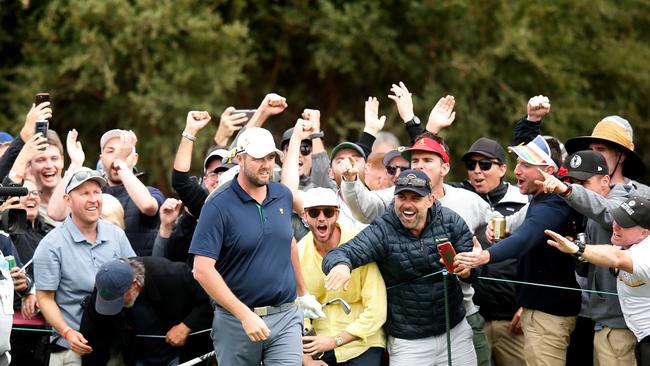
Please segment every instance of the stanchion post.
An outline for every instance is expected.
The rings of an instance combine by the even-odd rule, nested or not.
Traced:
[[[452,364],[451,348],[450,325],[449,304],[447,279],[448,271],[445,269],[442,270],[443,282],[444,303],[445,309],[445,323],[446,329],[447,347],[447,351],[448,365],[451,366]]]

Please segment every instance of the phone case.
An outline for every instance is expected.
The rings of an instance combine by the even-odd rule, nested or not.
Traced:
[[[455,268],[454,264],[453,264],[456,253],[451,243],[450,242],[446,242],[438,245],[438,250],[444,263],[446,267],[449,272],[454,272]]]

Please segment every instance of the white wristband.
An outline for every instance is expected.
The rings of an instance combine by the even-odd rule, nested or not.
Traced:
[[[191,141],[196,141],[196,137],[192,134],[188,132],[184,131],[182,133],[182,137],[183,137]]]

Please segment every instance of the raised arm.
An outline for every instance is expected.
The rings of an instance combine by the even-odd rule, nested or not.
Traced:
[[[84,164],[85,158],[85,154],[82,147],[81,142],[77,140],[78,136],[76,129],[73,129],[68,132],[66,140],[66,149],[71,162],[63,177],[58,183],[53,192],[47,207],[47,214],[52,220],[63,221],[68,214],[69,210],[63,199],[63,195],[71,173]]]
[[[303,210],[302,201],[302,194],[299,190],[299,156],[300,144],[303,139],[307,139],[314,131],[312,122],[302,119],[298,119],[294,127],[292,135],[289,142],[281,173],[281,182],[289,188],[293,195],[293,210],[297,213],[301,214]]]

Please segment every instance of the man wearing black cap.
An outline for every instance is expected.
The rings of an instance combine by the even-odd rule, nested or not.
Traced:
[[[388,349],[392,365],[412,365],[425,360],[434,365],[447,364],[447,346],[445,322],[444,280],[448,288],[449,312],[451,332],[451,356],[454,365],[476,365],[476,356],[472,340],[472,330],[467,322],[463,305],[463,292],[455,276],[442,276],[438,272],[444,268],[440,261],[441,256],[437,245],[447,242],[452,244],[456,252],[470,251],[472,246],[471,232],[461,217],[452,210],[441,206],[432,193],[431,181],[425,172],[418,170],[405,170],[397,179],[395,189],[395,199],[383,215],[371,223],[368,227],[347,243],[329,252],[323,260],[323,272],[327,274],[325,286],[329,290],[336,290],[349,284],[351,270],[370,262],[376,262],[385,281],[388,291],[388,319],[386,327],[388,334]],[[477,275],[473,270],[458,275],[471,280]]]
[[[547,242],[563,252],[574,255],[580,260],[607,267],[614,268],[617,275],[617,292],[626,323],[635,335],[638,341],[635,352],[637,365],[647,365],[650,361],[650,320],[647,315],[650,310],[648,299],[650,295],[650,228],[650,201],[642,197],[636,196],[628,199],[618,207],[609,211],[613,217],[611,243],[614,245],[585,245],[581,243],[575,243],[552,231],[546,229],[546,233],[554,239]]]
[[[482,198],[490,204],[493,209],[499,212],[504,216],[508,216],[516,212],[528,202],[528,197],[520,193],[517,187],[505,182],[503,178],[507,172],[506,157],[505,151],[501,145],[494,140],[483,137],[481,137],[472,144],[470,148],[462,157],[466,167],[468,175],[468,179],[456,185],[476,193]]]
[[[570,180],[567,184],[550,175],[545,176],[543,184],[547,191],[557,193],[574,209],[587,217],[585,232],[586,236],[586,243],[593,244],[604,243],[609,245],[612,234],[613,219],[609,211],[617,207],[629,197],[632,187],[621,184],[610,185],[607,162],[603,155],[595,151],[585,150],[574,153],[567,160],[568,172],[563,178]],[[595,331],[593,339],[593,354],[596,362],[601,365],[618,364],[630,364],[634,362],[633,348],[636,342],[633,333],[628,330],[623,317],[618,299],[601,292],[616,292],[616,280],[606,267],[589,265],[584,272],[587,277],[586,285],[581,283],[581,287],[598,292],[587,295],[587,302],[583,301],[581,316],[587,317],[595,322],[595,327],[591,324],[591,332]],[[580,343],[582,339],[573,337],[574,341]],[[584,355],[579,356],[584,360]]]
[[[191,332],[209,328],[212,320],[212,308],[207,295],[193,278],[190,268],[183,263],[175,263],[161,257],[137,257],[126,259],[116,259],[103,264],[98,271],[95,280],[95,288],[85,308],[80,328],[94,351],[83,357],[84,365],[105,365],[109,358],[111,342],[115,339],[123,340],[123,344],[119,344],[126,364],[132,364],[138,361],[143,365],[162,364],[166,365],[179,358],[179,348],[185,344]],[[165,335],[165,340],[135,337],[137,334]],[[206,352],[211,349],[208,343]]]

